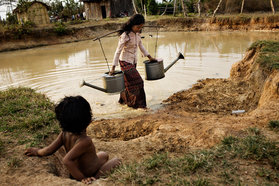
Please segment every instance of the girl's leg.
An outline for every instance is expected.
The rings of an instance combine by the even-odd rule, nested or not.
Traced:
[[[102,176],[104,176],[108,173],[114,168],[120,165],[121,164],[121,160],[117,158],[114,158],[108,161],[104,164],[101,167],[97,172],[95,176],[94,177],[98,179],[99,178]]]

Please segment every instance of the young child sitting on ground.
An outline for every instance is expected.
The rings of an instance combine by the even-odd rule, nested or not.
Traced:
[[[66,97],[57,105],[55,109],[56,117],[58,119],[60,126],[62,130],[56,139],[48,146],[41,149],[35,148],[29,148],[25,151],[25,155],[32,156],[47,156],[52,154],[58,150],[63,145],[67,153],[63,159],[63,162],[67,168],[70,174],[73,178],[82,182],[88,184],[109,172],[113,168],[121,164],[120,159],[114,158],[108,161],[109,158],[107,152],[100,152],[96,153],[95,147],[90,137],[86,133],[86,129],[92,120],[92,116],[91,109],[89,104],[83,97],[79,96],[73,97]]]

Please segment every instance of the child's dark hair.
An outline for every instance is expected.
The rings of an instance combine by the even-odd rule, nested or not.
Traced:
[[[57,118],[63,131],[66,131],[74,133],[79,133],[86,129],[89,124],[91,123],[92,119],[92,117],[91,108],[88,102],[81,96],[70,96],[62,99],[59,104],[55,107],[56,118]]]
[[[145,20],[143,15],[139,14],[137,14],[133,15],[126,23],[124,23],[118,33],[120,35],[125,32],[128,34],[132,31],[132,27],[135,25],[140,25],[145,23]]]

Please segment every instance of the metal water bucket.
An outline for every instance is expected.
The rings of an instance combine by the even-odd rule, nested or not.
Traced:
[[[115,93],[120,92],[125,89],[124,78],[124,73],[121,71],[115,71],[114,75],[109,75],[109,72],[107,72],[102,76],[103,82],[103,84],[104,88],[99,87],[91,84],[84,81],[81,84],[81,86],[85,85],[98,90],[108,93]]]
[[[124,78],[124,73],[121,71],[117,71],[113,74],[115,75],[109,75],[109,72],[106,72],[103,76],[103,81],[104,89],[105,89],[107,93],[113,93],[123,91],[121,90],[125,89]]]
[[[160,79],[165,77],[165,73],[180,59],[184,59],[184,56],[180,53],[179,53],[177,58],[170,64],[165,68],[164,69],[163,60],[161,59],[156,60],[158,61],[151,61],[147,60],[143,62],[145,65],[145,79],[148,80],[155,80]]]
[[[152,62],[151,62],[148,60],[147,60],[143,62],[145,65],[145,79],[148,80],[155,80],[160,79],[165,77],[164,70],[164,66],[163,61],[161,58],[160,60]]]

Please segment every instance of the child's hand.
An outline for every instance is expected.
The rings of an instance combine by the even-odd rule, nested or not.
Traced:
[[[30,156],[38,156],[38,150],[40,149],[36,148],[28,148],[24,153],[25,155]]]
[[[157,61],[157,59],[153,58],[153,57],[149,55],[147,56],[151,62]]]
[[[87,177],[89,178],[85,178],[81,180],[82,183],[87,184],[91,184],[93,180],[94,181],[97,179],[94,177]]]

